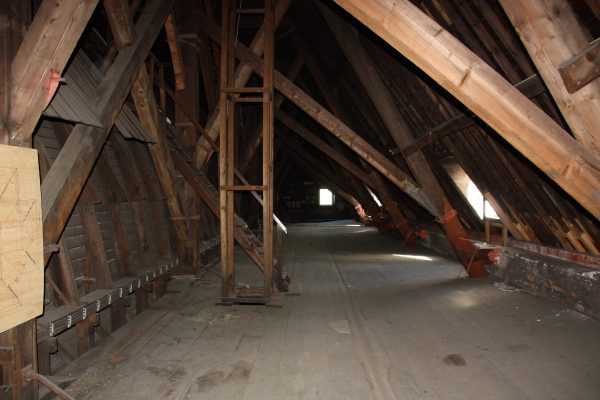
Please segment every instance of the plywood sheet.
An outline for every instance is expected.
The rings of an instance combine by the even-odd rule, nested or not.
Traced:
[[[43,309],[44,273],[41,204],[40,185],[37,152],[32,149],[0,145],[0,333],[41,314]]]

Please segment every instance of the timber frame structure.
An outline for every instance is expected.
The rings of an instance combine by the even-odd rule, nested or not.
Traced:
[[[45,275],[44,314],[0,334],[0,399],[35,399],[40,391],[39,381],[63,367],[166,293],[166,281],[175,275],[196,276],[209,272],[222,278],[222,303],[270,303],[273,293],[290,290],[283,263],[284,221],[293,219],[297,203],[290,200],[285,183],[294,179],[314,181],[333,192],[345,214],[403,240],[408,246],[442,236],[470,277],[488,276],[492,248],[516,243],[571,252],[579,259],[600,254],[600,8],[595,0],[245,0],[197,0],[0,0],[0,143],[36,149],[39,160]],[[457,170],[471,180],[500,218],[479,218],[456,179]],[[249,288],[235,281],[234,247],[262,272],[261,286]],[[502,237],[491,233],[495,226],[502,228]],[[221,260],[220,272],[211,268]]]

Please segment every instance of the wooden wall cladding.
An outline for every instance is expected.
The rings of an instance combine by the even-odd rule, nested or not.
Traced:
[[[42,314],[43,309],[44,275],[40,184],[37,151],[28,148],[0,145],[0,333]]]

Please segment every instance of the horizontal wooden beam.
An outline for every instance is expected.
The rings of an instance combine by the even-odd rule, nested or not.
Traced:
[[[29,142],[40,116],[52,98],[59,84],[59,80],[65,66],[97,4],[99,0],[44,0],[40,6],[12,63],[11,70],[12,85],[11,90],[11,102],[9,116],[9,126],[11,141],[16,144]]]
[[[425,14],[407,0],[334,0],[341,6],[415,64],[470,109],[574,198],[595,217],[600,219],[600,162],[594,154],[571,136],[554,121],[475,54]]]

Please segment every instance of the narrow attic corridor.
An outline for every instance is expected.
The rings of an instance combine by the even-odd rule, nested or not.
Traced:
[[[600,400],[600,1],[591,0],[0,0],[0,400],[180,400],[393,399]]]
[[[392,238],[380,235],[375,228],[359,226],[352,221],[291,225],[285,264],[295,280],[280,309],[248,305],[225,307],[215,305],[219,298],[219,282],[208,272],[199,279],[174,279],[167,284],[167,295],[60,373],[71,381],[67,391],[78,399],[243,399],[247,400],[286,399],[475,399],[547,400],[552,399],[594,399],[600,391],[599,347],[600,323],[558,304],[503,285],[491,285],[489,280],[466,279],[461,265],[420,247],[408,249]]]

